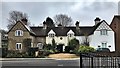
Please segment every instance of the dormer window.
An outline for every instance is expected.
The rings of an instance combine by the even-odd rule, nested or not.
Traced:
[[[74,33],[71,29],[67,34],[68,37],[73,37],[74,35]]]
[[[68,34],[68,37],[73,37],[75,35],[73,34]]]
[[[50,32],[48,34],[49,37],[55,37],[55,32],[52,30],[50,30]]]
[[[108,34],[106,29],[101,29],[100,32],[101,35],[107,35]]]
[[[47,36],[52,37],[56,36],[54,35],[56,34],[50,34]]]
[[[23,36],[23,31],[21,30],[16,30],[15,32],[15,36]]]

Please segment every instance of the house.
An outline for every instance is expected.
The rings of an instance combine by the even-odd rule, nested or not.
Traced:
[[[5,54],[6,56],[6,52],[8,45],[8,38],[7,31],[0,29],[0,57],[4,56]]]
[[[95,25],[93,26],[79,26],[79,22],[77,20],[76,25],[77,26],[66,27],[68,26],[64,27],[60,25],[56,27],[57,26],[53,26],[49,27],[48,24],[47,26],[48,22],[54,22],[51,19],[47,18],[49,21],[43,22],[43,26],[32,26],[30,27],[25,24],[28,21],[25,19],[21,19],[23,20],[19,21],[9,30],[8,35],[9,43],[8,50],[12,50],[16,51],[17,50],[21,52],[25,52],[26,51],[26,47],[24,43],[24,40],[29,38],[30,40],[31,38],[31,47],[38,47],[40,49],[46,44],[52,44],[52,40],[54,39],[56,44],[57,44],[57,48],[58,48],[62,51],[60,52],[64,51],[65,47],[68,46],[68,42],[72,39],[75,38],[79,40],[80,44],[86,43],[85,42],[86,40],[89,44],[91,46],[97,49],[98,48],[109,48],[111,52],[112,51],[115,51],[114,36],[114,32],[111,28],[107,23],[105,20],[101,21],[99,20],[101,19],[97,18],[95,20]]]
[[[1,38],[1,34],[2,35],[0,30],[0,49],[2,45],[1,44],[1,40],[2,42]]]
[[[8,38],[7,31],[3,30],[0,30],[0,48],[7,48],[8,42]]]
[[[120,55],[120,49],[119,51],[120,47],[120,15],[115,15],[113,18],[113,19],[110,25],[113,30],[114,30],[115,34],[115,43],[116,47],[115,47],[117,55]]]
[[[85,41],[86,39],[88,43],[89,41],[89,45],[92,47],[97,48],[95,49],[100,48],[107,48],[111,50],[109,51],[115,51],[114,31],[112,30],[105,20],[101,21],[99,20],[101,19],[97,18],[95,20],[95,25],[93,26],[79,26],[79,24],[77,21],[76,27],[65,27],[57,26],[59,27],[54,27],[50,29],[49,30],[47,34],[48,34],[46,37],[46,44],[52,44],[52,39],[54,38],[57,44],[63,44],[63,51],[65,48],[65,46],[67,46],[70,39],[75,38],[79,40],[80,44],[84,44],[84,42],[87,42]]]

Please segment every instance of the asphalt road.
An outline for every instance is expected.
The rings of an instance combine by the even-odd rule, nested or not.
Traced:
[[[69,68],[74,67],[72,68],[78,67],[79,68],[79,60],[78,59],[74,60],[60,60],[46,59],[39,59],[41,60],[38,59],[34,60],[36,59],[32,60],[33,59],[29,60],[31,59],[27,60],[22,60],[8,61],[1,61],[2,63],[2,67],[0,68],[46,68],[50,67],[55,68],[53,67],[57,68],[61,67],[59,68],[64,67],[71,67]]]
[[[48,59],[24,59],[22,60],[15,60],[7,61],[9,60],[0,61],[2,64],[2,68],[51,68],[49,67],[54,68],[79,68],[80,66],[80,59],[76,59],[72,60],[74,59],[70,60],[62,60]],[[120,60],[120,59],[112,60],[114,59],[106,58],[99,58],[99,61],[98,58],[94,58],[93,61],[93,66],[95,66],[97,68],[99,66],[103,66],[101,68],[108,66],[106,67],[108,68],[112,68],[110,67],[118,68],[118,60]],[[91,65],[91,59],[87,58],[83,58],[83,68],[89,68]]]

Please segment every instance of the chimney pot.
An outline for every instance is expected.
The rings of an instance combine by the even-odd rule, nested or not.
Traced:
[[[99,17],[95,17],[97,18],[93,21],[95,21],[95,25],[99,23],[101,19]]]

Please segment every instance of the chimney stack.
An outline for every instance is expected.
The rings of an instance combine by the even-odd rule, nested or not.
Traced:
[[[46,29],[47,27],[45,20],[43,23],[43,28]]]
[[[101,22],[99,21],[102,20],[98,17],[95,17],[97,18],[93,21],[95,21],[95,25],[96,25]]]
[[[76,26],[76,29],[79,29],[79,21],[76,21],[76,25],[75,23]]]

